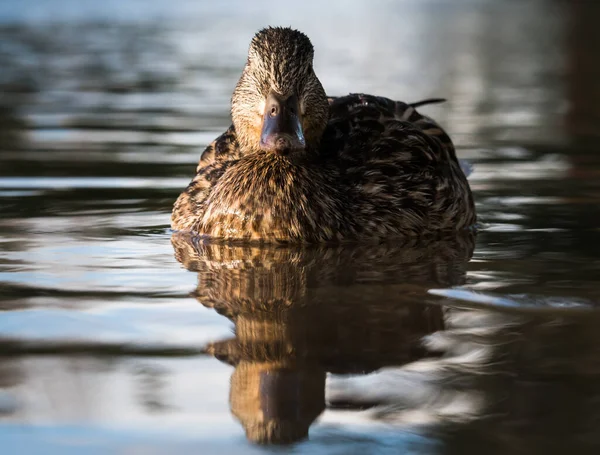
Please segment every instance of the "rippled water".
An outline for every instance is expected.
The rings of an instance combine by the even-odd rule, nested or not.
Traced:
[[[0,442],[7,453],[260,453],[270,450],[250,442],[287,443],[311,436],[293,447],[294,453],[565,453],[598,453],[600,415],[599,262],[600,169],[597,61],[600,39],[594,21],[600,11],[593,3],[457,1],[308,2],[298,10],[272,2],[157,2],[110,2],[103,8],[66,0],[6,2],[0,8],[0,265]],[[308,33],[316,47],[316,71],[330,95],[362,90],[409,101],[443,95],[450,102],[422,109],[449,129],[462,157],[475,167],[470,179],[483,229],[478,235],[444,239],[437,242],[346,247],[230,247],[206,244],[168,230],[170,206],[190,178],[202,148],[228,126],[229,97],[244,62],[247,43],[254,32],[266,24],[293,24]]]

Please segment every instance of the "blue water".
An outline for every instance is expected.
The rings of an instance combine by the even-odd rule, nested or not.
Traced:
[[[596,423],[600,414],[598,345],[600,172],[595,67],[591,58],[600,42],[591,21],[598,9],[591,3],[456,1],[305,2],[301,5],[272,2],[142,2],[8,1],[0,3],[0,402],[0,444],[4,453],[259,453],[289,449],[293,453],[532,453],[597,452]],[[191,177],[202,148],[227,127],[230,96],[243,64],[250,37],[266,24],[296,26],[310,35],[316,50],[315,70],[330,95],[362,91],[410,101],[441,95],[450,101],[421,109],[441,122],[456,143],[459,157],[472,163],[471,183],[482,228],[475,239],[450,239],[442,243],[310,249],[225,248],[173,236],[168,225],[172,203]],[[310,426],[309,438],[282,449],[256,445],[260,416],[286,427],[269,435],[271,444]]]

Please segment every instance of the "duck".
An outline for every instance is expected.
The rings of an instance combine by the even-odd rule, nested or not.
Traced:
[[[314,48],[308,37],[300,31],[286,27],[267,27],[255,34],[251,41],[246,62],[231,99],[232,125],[203,151],[191,182],[174,203],[171,219],[172,230],[191,232],[210,239],[286,243],[310,243],[381,240],[471,229],[476,225],[476,215],[472,193],[449,136],[434,120],[417,112],[416,108],[439,99],[407,103],[379,96],[357,93],[336,97],[327,95],[313,68]]]

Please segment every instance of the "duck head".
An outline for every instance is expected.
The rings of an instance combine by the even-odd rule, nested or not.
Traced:
[[[325,92],[313,69],[313,46],[306,35],[290,28],[271,27],[261,30],[253,38],[250,45],[247,62],[232,97],[232,117],[238,140],[243,153],[263,151],[283,156],[305,153],[316,149],[327,123],[329,107]]]

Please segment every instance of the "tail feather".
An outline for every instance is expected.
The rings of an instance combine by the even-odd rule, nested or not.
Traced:
[[[412,103],[408,103],[408,105],[414,108],[430,104],[437,104],[442,103],[447,101],[446,99],[442,98],[431,98],[427,99]]]

